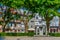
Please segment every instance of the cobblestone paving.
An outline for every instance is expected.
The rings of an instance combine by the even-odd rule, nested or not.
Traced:
[[[5,40],[60,40],[60,37],[5,37]]]

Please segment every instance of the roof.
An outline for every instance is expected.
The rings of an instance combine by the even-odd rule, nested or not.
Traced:
[[[21,24],[21,22],[9,22],[11,23],[15,24],[13,23]]]

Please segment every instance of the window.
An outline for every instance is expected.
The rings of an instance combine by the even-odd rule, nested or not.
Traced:
[[[32,26],[31,27],[32,29]]]
[[[24,26],[26,25],[21,25],[22,28],[26,27]]]
[[[39,32],[39,28],[37,31]]]
[[[21,31],[24,31],[22,28]]]
[[[55,34],[55,30],[54,28],[54,32]]]
[[[15,26],[13,23],[12,26]]]
[[[18,27],[20,27],[20,24],[15,25]]]
[[[60,20],[58,19],[56,19],[55,22]]]
[[[51,34],[52,33],[52,29],[50,29]]]
[[[41,32],[42,31],[42,27],[40,27]]]
[[[19,29],[18,31],[20,31]]]
[[[38,17],[35,18],[38,19]]]
[[[35,21],[30,21],[33,22]]]
[[[10,24],[9,22],[9,26],[12,26],[11,22]]]
[[[41,23],[41,21],[38,22]]]

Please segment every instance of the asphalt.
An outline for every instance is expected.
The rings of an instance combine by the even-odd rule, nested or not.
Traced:
[[[5,40],[60,40],[60,37],[31,37],[24,36],[20,37],[5,37]]]

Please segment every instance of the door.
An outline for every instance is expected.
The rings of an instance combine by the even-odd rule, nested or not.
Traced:
[[[39,27],[39,35],[43,35],[43,27]]]
[[[35,27],[35,31],[36,35],[43,35],[43,27]]]

